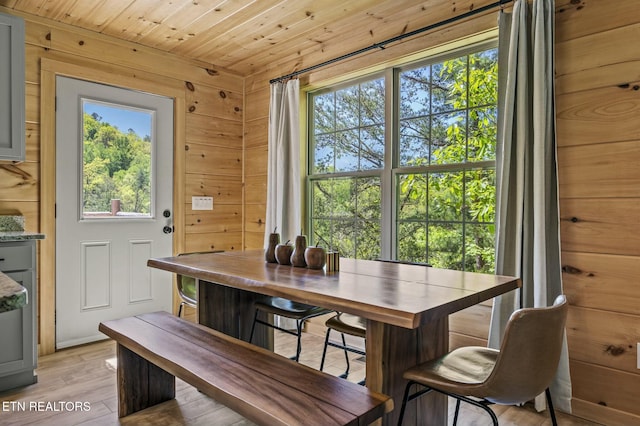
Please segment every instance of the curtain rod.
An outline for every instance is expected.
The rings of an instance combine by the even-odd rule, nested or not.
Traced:
[[[442,26],[470,17],[477,14],[497,7],[500,7],[515,0],[500,0],[495,2],[454,17],[438,22],[386,40],[332,59],[277,78],[270,80],[271,84],[283,81],[317,69],[361,54],[376,49],[385,49],[386,45]]]

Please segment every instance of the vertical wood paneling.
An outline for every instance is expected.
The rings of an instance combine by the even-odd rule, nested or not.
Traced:
[[[242,246],[243,232],[225,232],[221,233],[217,232],[202,232],[204,233],[191,234],[192,237],[187,239],[185,245],[185,253],[219,250],[227,251],[241,250]]]
[[[592,34],[596,34],[623,26],[637,23],[638,4],[632,1],[618,1],[613,8],[610,0],[556,0],[556,41],[561,42],[571,39],[582,38]]]
[[[204,210],[191,210],[187,207],[188,214],[186,214],[185,222],[187,234],[197,234],[218,232],[222,233],[233,232],[242,232],[242,224],[240,220],[242,212],[242,208],[241,204],[236,205],[218,204],[214,202],[214,208],[212,211]],[[193,236],[187,235],[189,240]]]
[[[632,315],[600,310],[577,307],[571,307],[567,321],[567,338],[572,347],[572,359],[595,364],[631,373],[637,374],[636,355],[637,336],[640,335],[640,324],[637,320],[637,315]],[[613,330],[609,324],[617,324]]]
[[[573,398],[593,403],[603,407],[602,413],[607,413],[608,409],[617,410],[619,415],[626,412],[632,415],[619,417],[626,419],[619,423],[611,423],[611,419],[604,420],[604,424],[634,425],[638,423],[632,419],[638,419],[637,410],[638,401],[637,396],[640,391],[640,382],[638,374],[633,374],[614,369],[576,360],[572,360],[570,367],[571,373]],[[583,413],[574,411],[574,415],[582,417]]]
[[[597,404],[578,398],[573,398],[572,407],[574,413],[580,413],[580,417],[587,419],[590,419],[603,425],[619,426],[640,425],[640,416],[633,415],[623,411],[610,408],[603,404]]]
[[[186,178],[186,192],[191,195],[185,201],[190,204],[191,196],[210,196],[214,197],[214,205],[221,204],[229,204],[242,205],[242,182],[240,178],[205,175],[206,174],[189,174]]]
[[[257,175],[255,176],[247,176],[245,179],[245,204],[250,205],[256,205],[254,204],[262,205],[266,205],[266,179],[264,175]]]
[[[640,304],[640,287],[638,283],[638,272],[640,268],[640,257],[636,256],[608,255],[596,253],[590,253],[563,251],[562,256],[563,284],[565,292],[572,305],[576,306],[637,315]]]
[[[187,127],[187,141],[202,144],[207,144],[230,147],[235,147],[242,150],[242,125],[241,121],[190,113],[186,115]]]
[[[254,120],[248,121],[245,126],[245,133],[244,137],[245,149],[255,148],[261,146],[266,146],[268,143],[268,117],[263,117]]]
[[[640,47],[634,43],[629,43],[630,40],[637,40],[640,36],[640,24],[636,20],[633,24],[629,25],[626,17],[620,20],[616,19],[609,22],[612,29],[567,40],[557,44],[557,54],[561,61],[557,61],[556,68],[557,75],[563,75],[580,72],[584,70],[617,63],[637,61],[639,59]],[[616,3],[615,9],[609,6],[610,12],[622,17],[623,8],[617,8],[618,3],[632,4],[634,0],[623,0]],[[587,27],[588,22],[575,20],[575,23]],[[635,5],[633,14],[637,16],[637,5]],[[585,8],[590,6],[586,4]]]
[[[640,203],[637,199],[629,198],[584,198],[580,199],[561,199],[560,205],[562,250],[570,251],[640,256]]]
[[[186,90],[187,95],[186,98],[188,112],[213,117],[219,117],[230,118],[241,122],[242,116],[242,108],[243,96],[242,92],[227,91],[214,87],[209,87],[199,84],[192,85],[187,87],[193,87],[193,90]]]
[[[640,197],[640,140],[615,143],[565,146],[558,148],[558,160],[563,166],[559,171],[560,188],[563,198],[579,198],[592,197],[605,198]]]
[[[264,118],[268,118],[269,114],[269,103],[270,93],[269,78],[265,76],[262,77],[267,79],[267,81],[259,81],[261,80],[254,81],[254,89],[246,94],[246,110],[245,112],[246,122],[251,122],[258,119]]]
[[[640,17],[636,0],[624,0],[613,3],[602,0],[587,1],[559,0],[556,5],[556,35],[557,131],[561,221],[561,238],[564,288],[571,306],[567,327],[573,398],[573,414],[607,424],[639,424],[640,374],[636,367],[637,353],[636,344],[640,339],[640,288],[637,284],[637,271],[640,266],[639,211],[640,199],[640,128],[637,123],[640,116],[640,46],[633,42],[640,34]]]
[[[451,350],[462,347],[467,346],[476,346],[487,347],[487,339],[484,339],[468,335],[469,334],[461,334],[456,332],[450,331],[449,336],[449,350]]]
[[[640,87],[635,84],[620,87],[616,86],[565,94],[557,97],[557,134],[559,146],[576,145],[593,143],[636,140],[640,140],[640,129],[637,125],[637,121],[640,114],[640,91],[635,87]]]
[[[242,150],[235,148],[224,148],[219,146],[205,145],[197,143],[190,143],[187,145],[186,160],[187,174],[212,175],[219,175],[227,177],[235,177],[240,178],[242,175]]]

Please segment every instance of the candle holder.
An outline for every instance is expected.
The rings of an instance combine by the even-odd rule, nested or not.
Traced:
[[[338,252],[330,251],[326,253],[326,257],[325,268],[326,272],[330,272],[339,271],[339,261],[340,257]]]

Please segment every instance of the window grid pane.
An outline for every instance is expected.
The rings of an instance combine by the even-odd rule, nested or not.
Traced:
[[[339,251],[342,257],[354,257],[372,259],[379,257],[381,252],[381,202],[380,177],[357,177],[314,179],[311,183],[311,244],[318,245],[327,249]]]
[[[314,156],[310,165],[309,220],[313,242],[340,250],[342,257],[375,258],[381,255],[381,241],[392,241],[391,253],[399,260],[426,262],[438,267],[486,272],[494,271],[495,165],[497,130],[497,47],[482,48],[470,53],[433,61],[407,69],[397,70],[396,87],[384,88],[392,82],[376,78],[310,95],[310,119],[313,125],[309,138],[309,152]],[[395,225],[382,223],[381,206],[394,205]],[[392,138],[388,145],[396,154],[397,165],[384,164],[386,133]],[[397,98],[396,122],[385,122],[385,106]],[[395,199],[381,200],[383,184],[395,189],[389,192]],[[362,177],[366,172],[384,171],[375,177]],[[383,182],[380,176],[394,176],[390,182]],[[385,132],[386,126],[395,126],[393,131]],[[386,92],[397,93],[386,99]]]
[[[310,141],[314,155],[311,174],[320,174],[369,170],[379,170],[384,168],[385,124],[385,78],[378,78],[341,89],[311,97],[313,130]]]

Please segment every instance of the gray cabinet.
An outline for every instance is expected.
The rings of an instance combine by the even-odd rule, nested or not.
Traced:
[[[25,157],[25,48],[24,21],[19,17],[0,13],[0,160],[24,161]]]
[[[22,308],[6,312],[0,314],[0,391],[34,383],[38,380],[34,372],[37,362],[36,304],[37,300],[36,271],[36,244],[35,240],[0,242],[0,270],[27,289],[28,301],[27,305]]]

